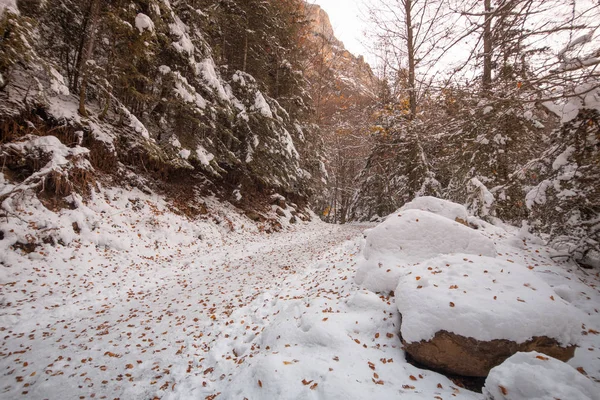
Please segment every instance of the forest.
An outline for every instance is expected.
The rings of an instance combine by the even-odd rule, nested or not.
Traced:
[[[600,269],[600,3],[596,0],[360,0],[369,54],[357,55],[346,49],[319,0],[0,0],[0,397],[42,399],[110,398],[133,399],[349,399],[354,398],[597,399],[600,379],[600,319],[598,310]]]

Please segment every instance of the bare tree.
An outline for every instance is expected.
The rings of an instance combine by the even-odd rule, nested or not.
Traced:
[[[88,68],[88,63],[92,57],[96,36],[96,29],[100,18],[101,0],[92,0],[89,7],[89,14],[88,25],[83,39],[81,55],[78,68],[81,79],[79,90],[79,113],[83,116],[87,116],[87,112],[85,107],[88,78],[87,70]]]
[[[431,84],[433,75],[437,73],[436,63],[448,50],[451,46],[451,27],[453,15],[445,0],[373,0],[370,4],[368,10],[369,19],[373,27],[371,35],[378,44],[380,62],[382,66],[391,76],[393,80],[403,79],[405,83],[395,86],[401,90],[396,96],[407,98],[407,109],[409,118],[413,118],[417,113],[420,100],[423,94]]]

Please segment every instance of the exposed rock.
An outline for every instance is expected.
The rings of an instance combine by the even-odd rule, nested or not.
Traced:
[[[264,221],[264,217],[257,213],[252,211],[248,211],[247,210],[246,215],[250,220],[255,221]]]
[[[458,217],[456,217],[454,221],[464,225],[468,227],[470,227],[470,226],[467,221],[462,219]]]
[[[275,211],[277,215],[284,217],[285,215],[285,213],[279,206]]]
[[[561,347],[557,340],[546,337],[536,337],[524,343],[517,343],[503,339],[487,341],[482,341],[445,331],[439,331],[432,340],[426,341],[407,343],[403,340],[405,349],[416,361],[433,369],[448,373],[466,376],[483,377],[487,376],[491,369],[501,364],[508,358],[518,352],[537,351],[562,361],[566,361],[573,357],[576,346]]]
[[[297,217],[301,219],[301,220],[305,222],[309,222],[311,221],[311,217],[307,214],[301,213],[299,213],[295,216]]]
[[[272,204],[276,205],[281,208],[284,209],[288,208],[287,207],[286,201],[285,197],[282,196],[278,194],[275,194],[271,196],[271,200]]]
[[[292,216],[289,221],[290,223],[295,224],[297,221],[296,217]]]

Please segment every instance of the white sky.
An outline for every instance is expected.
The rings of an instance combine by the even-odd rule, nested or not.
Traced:
[[[367,41],[363,34],[367,24],[361,20],[360,11],[363,7],[363,0],[308,0],[309,3],[317,4],[328,13],[335,33],[337,38],[342,41],[347,49],[356,56],[364,55],[367,59],[369,55],[363,43]]]

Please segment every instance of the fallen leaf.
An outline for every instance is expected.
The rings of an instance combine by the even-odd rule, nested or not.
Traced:
[[[588,375],[586,371],[585,371],[583,367],[579,367],[575,369],[577,369],[577,371],[586,376]]]
[[[455,304],[452,302],[450,302],[449,305],[451,307],[455,307]]]

